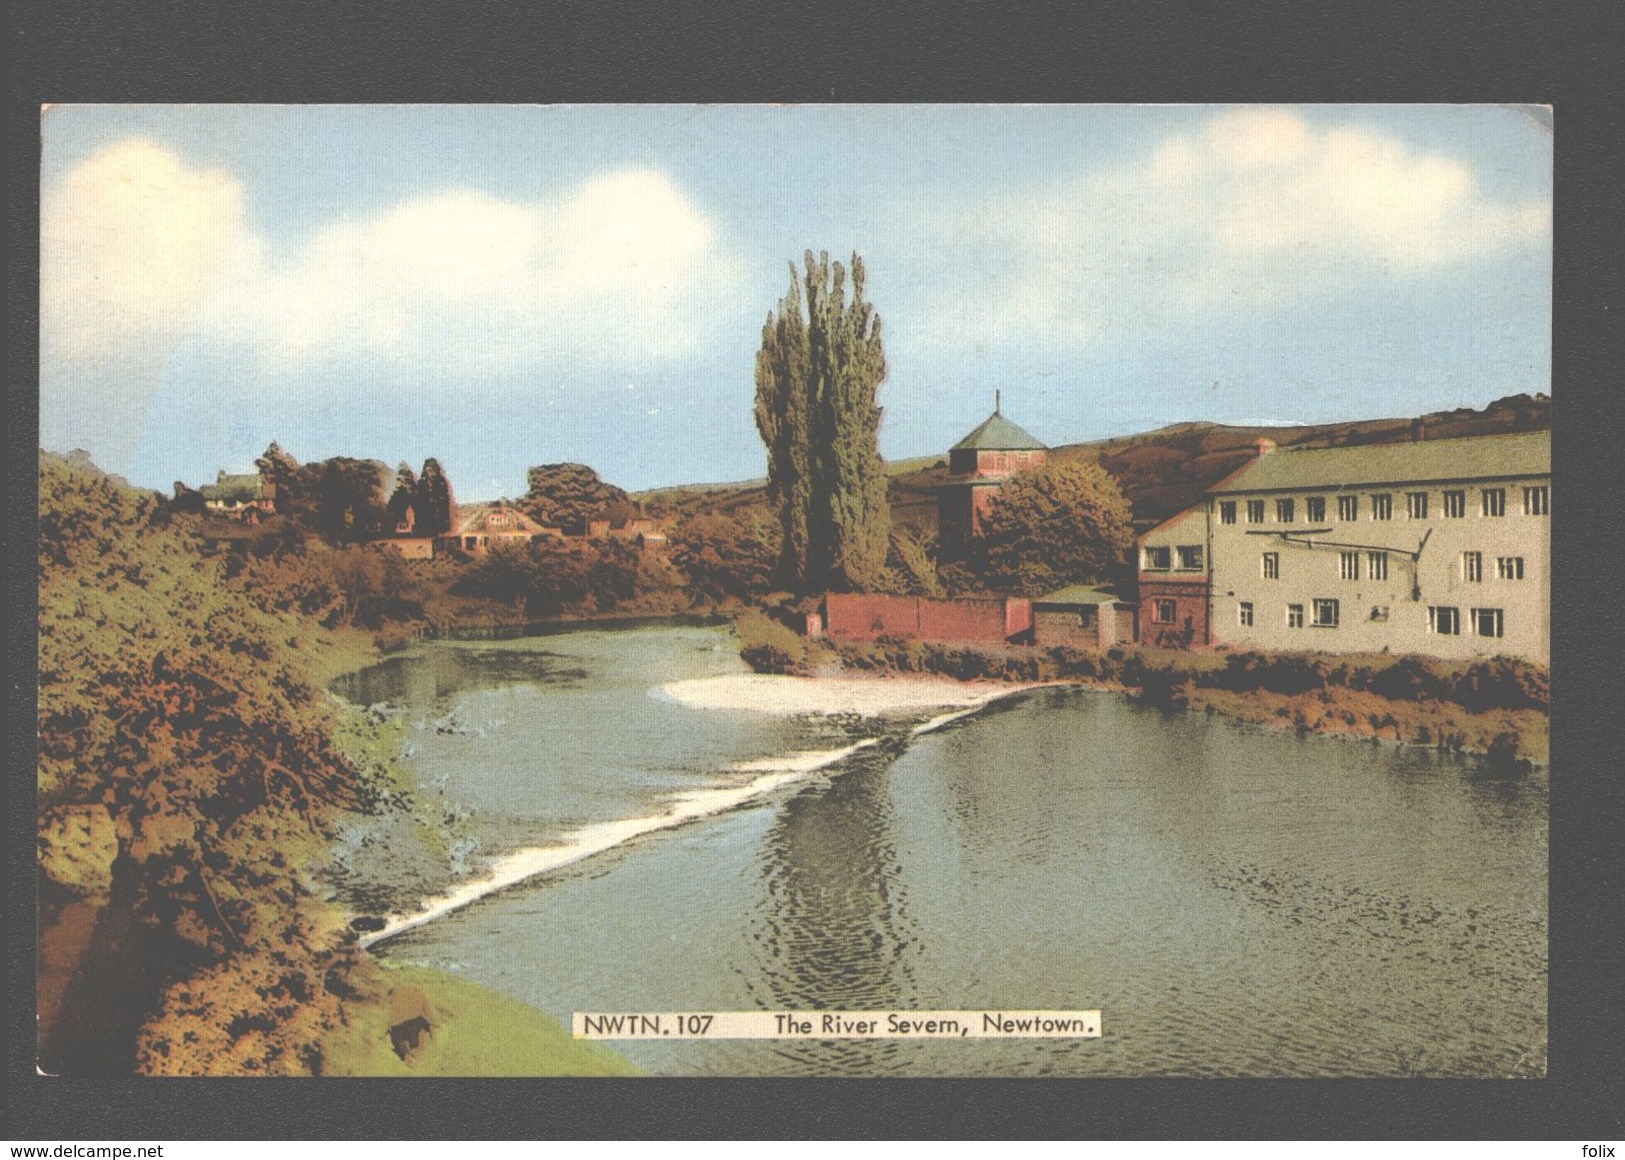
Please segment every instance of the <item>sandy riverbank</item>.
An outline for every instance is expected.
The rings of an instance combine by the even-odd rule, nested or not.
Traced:
[[[664,685],[662,693],[690,707],[705,709],[736,709],[780,716],[853,714],[867,716],[945,709],[975,708],[1036,686],[1011,683],[969,683],[955,680],[861,677],[802,677],[751,673],[685,680]]]

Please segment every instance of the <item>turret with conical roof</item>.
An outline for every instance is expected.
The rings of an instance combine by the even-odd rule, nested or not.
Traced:
[[[939,560],[950,561],[968,556],[971,541],[979,534],[981,516],[1003,482],[1015,474],[1043,466],[1047,455],[1047,447],[1018,425],[1003,416],[997,391],[993,413],[949,450],[948,465],[951,479],[938,488],[938,526]]]

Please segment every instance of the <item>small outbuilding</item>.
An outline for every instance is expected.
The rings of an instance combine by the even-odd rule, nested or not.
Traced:
[[[1032,601],[1032,624],[1034,644],[1039,647],[1065,646],[1100,651],[1120,643],[1131,643],[1135,637],[1135,605],[1104,588],[1080,584],[1062,588]]]

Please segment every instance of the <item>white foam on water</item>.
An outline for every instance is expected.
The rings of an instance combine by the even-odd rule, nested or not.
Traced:
[[[740,785],[700,788],[676,795],[663,813],[589,825],[566,833],[557,844],[522,849],[497,860],[486,872],[427,902],[413,914],[390,916],[382,929],[364,934],[358,942],[364,948],[434,920],[506,888],[621,845],[643,835],[711,816],[756,800],[877,743],[878,738],[868,738],[837,749],[808,751],[743,761],[729,767],[730,772],[758,775]],[[911,728],[911,736],[923,735],[974,714],[993,701],[1027,691],[1032,685],[1007,685],[976,689],[936,682],[832,681],[811,678],[767,677],[756,681],[755,674],[678,682],[665,686],[661,693],[690,704],[712,708],[737,707],[742,700],[756,700],[750,707],[773,713],[803,712],[816,703],[829,712],[832,698],[842,710],[876,712],[949,705],[955,708]],[[756,697],[740,697],[745,685]],[[879,697],[876,685],[890,686]],[[761,697],[763,688],[772,690],[772,695]]]
[[[364,934],[358,942],[364,948],[436,919],[504,889],[544,873],[562,868],[647,834],[711,816],[753,801],[877,743],[872,737],[834,750],[809,751],[739,763],[731,768],[759,775],[741,785],[701,788],[677,795],[664,813],[588,825],[566,833],[557,844],[521,849],[498,860],[480,877],[461,883],[446,893],[428,901],[413,914],[391,916],[382,929]]]

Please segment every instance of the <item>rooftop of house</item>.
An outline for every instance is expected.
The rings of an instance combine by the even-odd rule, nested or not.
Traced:
[[[1537,477],[1550,475],[1550,430],[1511,434],[1304,450],[1270,450],[1209,489],[1210,494],[1312,489]]]
[[[996,411],[969,434],[953,446],[952,450],[1046,450],[1045,445]]]
[[[257,499],[260,494],[260,476],[256,474],[242,474],[232,475],[222,471],[217,474],[217,482],[203,485],[198,489],[205,501],[226,502],[248,502]]]

